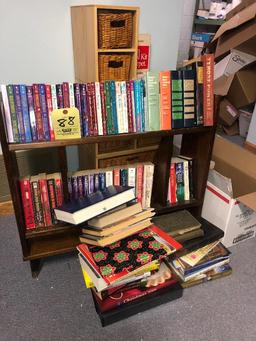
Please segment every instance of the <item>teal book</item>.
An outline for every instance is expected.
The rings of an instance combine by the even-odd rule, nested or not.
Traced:
[[[159,76],[158,72],[154,72],[150,71],[146,73],[146,91],[147,101],[148,121],[146,125],[147,127],[148,125],[148,130],[151,131],[160,130],[160,114],[159,93]]]
[[[172,128],[175,129],[183,128],[184,126],[184,122],[183,101],[183,82],[182,71],[171,71],[171,89],[172,95],[171,93],[172,103]]]

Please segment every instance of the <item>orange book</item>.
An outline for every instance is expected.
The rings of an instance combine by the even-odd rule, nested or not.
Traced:
[[[213,84],[214,76],[213,78],[214,68],[214,55],[212,54],[206,54],[202,56],[203,68],[203,94],[204,122],[204,126],[212,126],[214,122],[214,103]]]
[[[171,78],[171,72],[169,71],[162,71],[159,73],[160,91],[160,129],[163,130],[170,130],[171,128],[171,88],[170,84]]]

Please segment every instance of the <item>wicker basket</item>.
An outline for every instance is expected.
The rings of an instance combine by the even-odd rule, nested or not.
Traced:
[[[131,61],[131,55],[127,54],[100,54],[99,57],[99,81],[112,80],[120,81],[125,80],[129,80],[130,67]]]
[[[133,23],[132,12],[115,13],[111,12],[99,12],[98,15],[98,48],[127,48],[132,47]]]

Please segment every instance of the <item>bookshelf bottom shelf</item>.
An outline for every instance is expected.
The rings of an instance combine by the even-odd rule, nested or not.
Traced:
[[[167,202],[166,206],[163,206],[157,203],[152,205],[155,209],[157,215],[159,215],[173,212],[178,210],[185,209],[200,207],[202,203],[200,200],[196,199],[191,199],[193,200],[189,200],[175,203],[176,204],[168,204]]]
[[[34,260],[38,259],[66,253],[73,252],[76,250],[76,247],[79,243],[79,233],[70,232],[70,233],[52,235],[50,236],[46,236],[38,238],[34,238],[29,240],[29,254],[24,256],[24,260]]]

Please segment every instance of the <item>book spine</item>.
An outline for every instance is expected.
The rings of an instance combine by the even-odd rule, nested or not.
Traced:
[[[143,187],[143,191],[142,206],[144,209],[150,207],[151,203],[152,188],[153,182],[154,166],[153,164],[151,165],[144,165],[144,172]]]
[[[193,160],[189,160],[188,162],[189,172],[189,185],[190,199],[194,199],[195,195],[194,194],[194,189],[193,172]]]
[[[39,182],[41,196],[41,200],[43,212],[45,226],[51,226],[52,224],[50,206],[48,192],[47,183],[46,179],[40,179]]]
[[[121,81],[120,84],[121,93],[122,109],[123,123],[124,129],[124,133],[128,133],[129,132],[128,123],[128,117],[127,100],[126,83],[125,81]]]
[[[63,202],[63,189],[61,175],[60,177],[55,179],[55,191],[56,197],[57,207],[61,206]]]
[[[20,142],[21,142],[25,143],[26,141],[25,130],[23,121],[22,106],[21,101],[20,90],[19,85],[13,85],[14,98],[16,115],[17,115],[18,125],[18,129],[20,138]]]
[[[141,105],[140,82],[139,80],[134,80],[134,94],[135,108],[136,126],[136,131],[138,132],[142,132],[141,112]]]
[[[57,102],[59,110],[60,108],[64,108],[64,100],[63,95],[62,84],[56,84],[56,90]]]
[[[53,107],[52,98],[51,89],[51,85],[47,84],[46,83],[45,88],[46,103],[47,105],[48,117],[49,127],[50,139],[52,142],[55,138],[53,127],[51,113],[52,115]]]
[[[114,185],[113,184],[113,171],[111,170],[107,171],[106,172],[106,187]]]
[[[163,71],[159,73],[160,93],[160,126],[161,130],[170,130],[171,128],[171,96],[170,75],[170,71]]]
[[[126,169],[121,169],[120,174],[120,185],[123,186],[128,186],[128,169],[124,168]]]
[[[204,91],[203,87],[204,82],[203,81],[203,64],[202,62],[198,62],[195,64],[196,70],[196,109],[197,125],[203,125],[204,121],[204,106],[203,102],[204,102],[203,96]]]
[[[136,167],[129,167],[128,170],[128,186],[133,187],[135,188],[136,186]]]
[[[121,86],[119,81],[116,81],[115,84],[116,102],[117,122],[118,120],[118,133],[124,133],[124,123],[123,119],[122,104],[121,90]]]
[[[72,199],[73,199],[77,200],[79,196],[78,191],[78,187],[77,176],[72,176],[71,178],[72,194]]]
[[[194,70],[184,70],[182,71],[183,75],[183,99],[184,121],[184,127],[191,127],[195,126],[197,122],[196,117],[195,95],[195,74]]]
[[[97,136],[99,133],[98,127],[97,112],[96,98],[96,94],[95,83],[93,82],[91,82],[91,86],[92,102],[92,113],[93,131],[93,135]]]
[[[83,190],[85,198],[87,195],[88,197],[89,191],[89,182],[88,175],[84,175],[82,176],[83,184]]]
[[[74,84],[70,82],[69,84],[68,82],[69,98],[69,106],[70,108],[75,107],[75,103],[74,90]]]
[[[70,107],[69,98],[69,83],[67,82],[63,82],[62,85],[63,101],[63,106],[64,108],[68,108]]]
[[[106,173],[102,172],[100,173],[99,174],[99,190],[102,191],[106,188]]]
[[[113,170],[113,178],[114,186],[120,186],[120,170],[121,169],[117,168]]]
[[[27,95],[28,107],[30,120],[31,132],[32,136],[32,140],[35,141],[37,140],[37,133],[36,118],[34,109],[33,96],[33,91],[32,86],[28,86],[26,87]]]
[[[103,135],[103,129],[102,112],[101,101],[100,88],[100,84],[99,82],[95,82],[95,89],[96,107],[96,112],[98,127],[98,135]]]
[[[172,95],[171,93],[172,99],[172,128],[176,129],[183,128],[184,126],[184,122],[183,101],[183,86],[182,75],[182,71],[171,71]]]
[[[91,135],[92,123],[90,120],[91,116],[91,109],[89,100],[89,87],[86,86],[86,84],[80,84],[80,99],[81,111],[80,120],[81,120],[80,124],[82,131],[80,132],[84,135],[82,136],[87,136]],[[78,92],[79,88],[79,84],[75,84],[76,88],[76,97],[77,105],[79,105],[79,97]]]
[[[25,222],[26,229],[33,229],[36,227],[35,222],[33,205],[31,189],[29,180],[22,180],[22,178],[19,182],[20,186],[22,202],[23,210],[24,214]]]
[[[20,138],[18,128],[18,120],[16,115],[15,102],[14,97],[13,86],[11,85],[7,85],[6,89],[7,89],[8,100],[10,109],[11,120],[12,126],[13,136],[14,142],[20,142]]]
[[[37,132],[37,139],[38,141],[42,141],[44,140],[43,121],[42,122],[41,108],[40,101],[39,88],[38,84],[34,84],[32,85],[33,89],[34,105],[34,107],[36,120]]]
[[[171,201],[170,199],[171,204],[175,204],[177,201],[177,196],[176,192],[177,188],[176,181],[176,172],[175,163],[171,163],[170,172],[170,191]]]
[[[48,179],[47,181],[47,185],[49,197],[50,210],[52,222],[53,224],[57,224],[58,221],[57,220],[55,215],[54,210],[57,206],[57,202],[55,190],[55,184],[54,179]]]
[[[183,162],[177,162],[176,164],[175,162],[176,180],[176,191],[177,201],[183,201],[185,197],[184,188],[184,166]]]
[[[134,82],[132,79],[130,82],[129,80],[131,92],[132,106],[132,110],[133,126],[133,132],[134,132],[138,131],[136,129],[136,114],[135,103],[134,86]]]
[[[141,79],[140,82],[140,90],[141,106],[140,104],[141,110],[141,120],[142,130],[143,132],[146,131],[145,114],[145,98],[146,94],[145,87],[145,83],[144,79]]]
[[[184,160],[183,163],[184,180],[184,200],[188,200],[190,199],[189,182],[189,176],[188,161],[186,160]]]
[[[74,106],[79,110],[80,124],[81,136],[85,135],[84,134],[83,127],[83,116],[81,102],[80,87],[79,83],[75,83],[73,88],[74,94],[74,98],[75,104]],[[85,94],[85,102],[86,100],[86,92]]]
[[[204,93],[203,91],[204,109],[204,126],[213,126],[214,106],[213,84],[214,61],[214,55],[212,54],[206,54],[202,56],[203,64],[203,85]]]
[[[72,195],[73,197],[72,193],[72,189],[71,176],[67,176],[67,180],[68,194],[69,199],[72,199]]]
[[[29,111],[28,106],[27,96],[26,85],[21,84],[20,86],[19,84],[20,91],[21,103],[22,111],[23,123],[24,127],[25,135],[26,142],[32,142],[32,137],[30,125]]]
[[[143,191],[143,173],[144,169],[143,165],[138,165],[137,168],[136,186],[136,191],[137,201],[141,203],[142,203]]]
[[[110,88],[111,102],[110,100],[111,105],[112,119],[114,130],[114,134],[118,134],[119,130],[118,123],[117,113],[116,100],[116,92],[115,83],[114,81],[110,81]]]
[[[110,81],[105,81],[104,84],[105,95],[106,103],[106,110],[107,128],[107,134],[114,134],[114,127],[112,115],[111,102],[111,94],[110,85]]]
[[[50,140],[50,134],[48,118],[48,113],[46,100],[45,89],[45,84],[39,84],[39,92],[41,109],[42,121],[43,125],[43,129],[44,139],[48,141]]]
[[[5,85],[1,85],[2,102],[3,102],[4,111],[3,113],[6,127],[7,135],[7,139],[9,143],[13,143],[14,141],[13,131],[12,126],[10,109],[7,92],[6,87]]]
[[[100,98],[101,102],[102,118],[102,123],[103,135],[107,135],[107,120],[106,103],[106,99],[105,95],[104,82],[100,82]]]
[[[83,180],[82,176],[77,176],[77,180],[78,192],[78,198],[80,198],[84,197],[84,191]]]
[[[131,90],[130,81],[127,81],[126,84],[127,102],[128,120],[128,132],[130,133],[134,132],[133,121],[132,103]]]
[[[99,174],[97,173],[95,174],[94,175],[94,190],[95,192],[99,190],[100,189],[99,180]]]
[[[94,193],[95,189],[94,188],[94,174],[89,174],[89,194]]]
[[[94,134],[94,130],[93,113],[93,103],[92,88],[91,83],[87,83],[86,86],[86,96],[88,107],[88,124],[89,136],[93,136]]]
[[[52,102],[52,106],[53,110],[58,109],[58,104],[57,97],[56,86],[55,84],[51,84],[51,90]]]
[[[43,227],[44,225],[44,220],[42,206],[40,193],[40,189],[38,181],[32,181],[31,184],[31,189],[33,201],[33,205],[35,214],[35,223],[36,227]]]
[[[147,92],[147,98],[148,120],[148,127],[150,131],[160,130],[160,114],[159,93],[159,78],[158,73],[149,71],[151,72],[147,72],[146,76]]]

